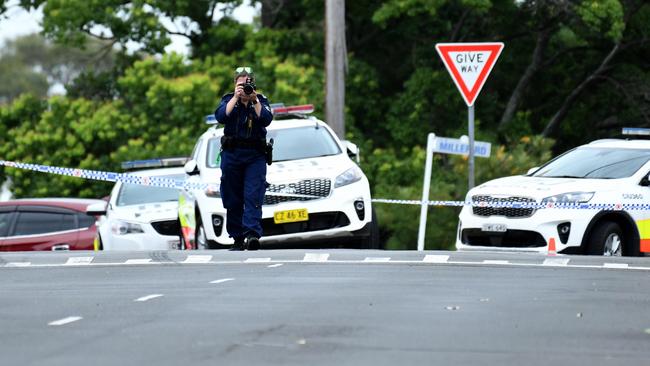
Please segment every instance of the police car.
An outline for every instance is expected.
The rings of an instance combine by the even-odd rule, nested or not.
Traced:
[[[533,168],[526,175],[501,178],[484,183],[468,192],[466,201],[472,201],[473,205],[464,207],[460,213],[456,244],[458,250],[498,249],[546,252],[551,239],[555,242],[557,251],[562,253],[616,256],[636,256],[650,253],[650,140],[604,139],[580,146],[557,157],[539,168]]]
[[[178,189],[172,188],[117,182],[112,189],[108,204],[90,205],[87,210],[87,214],[96,216],[103,215],[98,222],[98,232],[95,244],[95,249],[111,250],[154,250],[181,249],[180,232],[178,217]],[[182,165],[188,158],[175,158],[171,159],[155,159],[122,163],[122,167],[128,170],[148,167],[175,166],[173,167],[141,170],[130,173],[145,180],[153,178],[164,178],[172,180],[185,180],[185,174]]]
[[[262,210],[262,248],[266,244],[302,243],[315,240],[324,240],[336,245],[343,239],[350,239],[363,248],[379,248],[378,230],[372,205],[368,180],[353,158],[358,159],[358,149],[353,143],[339,140],[327,124],[309,115],[314,110],[312,105],[287,107],[273,104],[274,120],[267,129],[267,139],[274,139],[273,164],[267,167],[267,189]],[[185,166],[188,182],[209,184],[204,190],[183,190],[179,202],[179,217],[182,229],[184,244],[189,248],[213,248],[234,243],[226,231],[226,211],[222,204],[219,191],[221,174],[219,157],[223,127],[216,125],[207,130],[199,139],[195,146],[190,160]],[[213,117],[208,123],[217,124]]]

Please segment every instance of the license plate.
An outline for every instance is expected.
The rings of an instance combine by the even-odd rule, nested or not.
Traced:
[[[506,232],[508,227],[504,224],[483,224],[482,229],[482,231],[487,232]]]
[[[274,213],[274,223],[276,224],[296,222],[304,221],[308,221],[308,213],[307,209],[296,209],[294,210],[278,211]]]

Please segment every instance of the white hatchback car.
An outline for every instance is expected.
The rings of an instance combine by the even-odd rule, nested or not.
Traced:
[[[313,117],[305,116],[313,110],[313,106],[274,107],[274,120],[267,129],[267,139],[274,139],[273,163],[267,169],[267,180],[269,184],[262,209],[262,221],[263,235],[260,241],[262,246],[269,244],[303,243],[309,241],[328,241],[333,245],[344,239],[352,239],[362,248],[379,248],[379,236],[367,177],[351,157],[358,157],[358,150],[354,144],[339,140],[327,124]],[[233,243],[225,229],[226,212],[218,191],[221,175],[219,160],[223,128],[217,125],[209,128],[197,141],[191,159],[185,167],[189,183],[206,183],[214,185],[204,190],[183,190],[179,202],[179,217],[183,233],[184,244],[189,248],[212,248]]]
[[[495,249],[546,252],[551,238],[555,242],[557,251],[569,254],[616,255],[636,256],[650,253],[650,141],[638,140],[606,139],[580,146],[561,155],[539,168],[532,168],[527,175],[501,178],[484,183],[468,192],[466,201],[472,201],[476,205],[464,207],[460,213],[456,243],[457,250],[476,250]],[[518,205],[539,205],[539,207],[516,207]]]
[[[96,242],[96,249],[109,250],[155,250],[182,249],[180,238],[180,227],[178,219],[178,189],[172,188],[148,186],[128,183],[117,182],[111,192],[110,198],[107,204],[93,205],[88,207],[87,213],[93,215],[104,215],[98,222],[98,230]],[[135,171],[131,174],[143,177],[156,177],[177,180],[185,180],[185,173],[182,167]]]

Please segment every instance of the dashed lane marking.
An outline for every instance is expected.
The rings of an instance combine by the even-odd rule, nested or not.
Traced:
[[[244,263],[261,263],[270,262],[271,260],[271,258],[249,258],[245,260]]]
[[[542,264],[542,265],[547,266],[567,266],[570,260],[569,258],[546,258]]]
[[[507,260],[483,260],[482,264],[488,264],[505,265],[509,264],[511,263]]]
[[[136,299],[133,301],[138,302],[145,302],[155,298],[158,298],[164,296],[163,294],[153,294],[145,296]]]
[[[31,266],[31,262],[9,262],[4,266],[9,267],[27,267]]]
[[[208,263],[212,260],[213,256],[211,255],[188,255],[186,259],[181,263]]]
[[[422,261],[426,263],[446,263],[449,259],[450,255],[425,255],[425,256]]]
[[[328,253],[306,253],[303,259],[304,262],[326,262],[329,258],[330,254]]]
[[[375,263],[384,262],[390,262],[391,258],[389,257],[366,257],[364,260],[364,262],[371,262]]]
[[[152,259],[150,258],[147,258],[143,259],[129,259],[124,262],[124,264],[146,264],[151,263]]]
[[[227,282],[232,281],[235,279],[233,278],[223,278],[225,279],[220,279],[209,282],[212,284],[218,284]]]
[[[629,265],[626,263],[604,263],[603,266],[605,268],[612,268],[625,269],[629,268]]]
[[[275,264],[269,265],[268,268],[276,268],[284,265],[281,263],[277,263]]]
[[[94,258],[95,257],[70,257],[65,264],[66,265],[87,265],[91,264]]]
[[[65,318],[53,321],[48,323],[49,326],[59,326],[71,323],[83,319],[82,317],[78,316],[71,316]]]

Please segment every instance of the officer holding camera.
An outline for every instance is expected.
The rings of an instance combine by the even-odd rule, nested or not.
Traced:
[[[261,222],[263,201],[266,188],[266,154],[267,150],[266,135],[266,128],[271,123],[273,116],[268,100],[264,95],[256,93],[255,77],[251,67],[239,67],[234,71],[235,92],[224,95],[214,114],[218,122],[225,125],[222,141],[221,166],[222,173],[220,190],[223,204],[227,211],[226,226],[229,235],[236,242],[230,250],[259,250],[259,239],[262,234]]]

